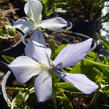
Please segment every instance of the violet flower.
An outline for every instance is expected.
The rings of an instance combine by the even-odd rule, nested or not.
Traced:
[[[34,85],[35,89],[35,92],[37,96],[38,102],[43,102],[47,100],[48,100],[48,98],[52,96],[52,73],[56,74],[57,76],[66,81],[70,83],[76,87],[77,89],[86,94],[89,94],[95,91],[98,87],[94,82],[89,79],[83,74],[76,74],[66,73],[59,71],[61,69],[69,66],[74,65],[85,57],[87,53],[90,48],[92,43],[92,39],[89,39],[83,42],[75,44],[72,44],[67,46],[61,51],[60,52],[53,61],[50,60],[51,52],[50,48],[47,48],[44,44],[44,40],[41,38],[42,33],[39,31],[35,33],[37,34],[35,35],[40,35],[41,36],[39,39],[35,39],[33,38],[37,38],[33,36],[30,41],[25,50],[25,52],[26,56],[21,56],[15,59],[12,63],[8,65],[9,67],[12,71],[17,80],[22,83],[25,83],[30,80],[30,78],[37,75]],[[40,43],[38,42],[42,41],[43,40],[43,41],[43,43]]]
[[[30,18],[31,21],[23,19],[21,19],[17,20],[14,24],[14,28],[20,29],[24,34],[27,34],[32,31],[37,29],[38,28],[42,28],[51,30],[56,31],[60,30],[61,28],[67,26],[68,23],[63,18],[59,17],[52,18],[41,21],[42,19],[42,11],[43,7],[40,1],[38,0],[27,0],[29,1],[25,4],[24,9],[25,14],[29,17],[27,18]]]

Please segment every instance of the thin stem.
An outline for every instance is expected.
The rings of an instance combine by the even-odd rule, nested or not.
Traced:
[[[6,90],[6,84],[7,80],[9,77],[11,73],[9,70],[6,75],[4,77],[2,83],[2,88],[1,86],[2,90],[3,96],[9,107],[11,104],[11,102],[7,95]]]
[[[28,88],[24,88],[16,87],[9,87],[6,89],[12,90],[16,90],[23,91],[28,90]]]
[[[102,64],[91,60],[85,58],[84,60],[83,58],[83,60],[96,65],[99,66],[109,68],[109,65]]]
[[[62,89],[61,88],[61,92],[66,99],[69,103],[70,107],[73,109],[73,106],[71,102],[68,97],[67,97]]]
[[[89,106],[93,103],[96,97],[97,92],[95,92],[92,99],[89,104]]]

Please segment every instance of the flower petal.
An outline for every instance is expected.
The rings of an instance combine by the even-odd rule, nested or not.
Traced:
[[[46,19],[48,20],[43,20],[40,25],[43,29],[44,28],[55,31],[59,30],[63,27],[64,27],[68,25],[67,21],[60,17],[55,17],[57,18]]]
[[[89,39],[85,41],[80,43],[74,44],[69,45],[62,50],[57,56],[54,61],[54,66],[56,66],[58,70],[59,69],[69,66],[74,65],[85,57],[87,53],[90,48],[92,43],[92,39]]]
[[[25,54],[30,57],[34,59],[40,63],[43,64],[49,64],[49,62],[51,54],[51,49],[46,47],[46,46],[37,42],[33,41],[31,41],[27,46],[25,49]]]
[[[17,58],[10,64],[8,66],[12,71],[14,75],[19,82],[24,83],[26,82],[32,77],[39,74],[40,71],[41,73],[41,68],[39,63],[38,63],[32,59],[26,56],[21,56]]]
[[[108,35],[109,37],[109,31],[108,33],[109,29],[109,22],[105,22],[101,24],[102,26],[102,30],[101,28],[100,32],[103,37],[104,35],[106,39],[109,40]]]
[[[32,41],[34,41],[42,44],[45,45],[45,40],[43,35],[41,31],[40,30],[36,30],[31,37],[29,42]]]
[[[35,91],[37,96],[38,102],[43,102],[47,100],[48,100],[48,98],[52,96],[52,81],[50,73],[46,71],[42,71],[36,79],[35,84]]]
[[[98,85],[94,82],[89,79],[83,74],[73,74],[67,73],[59,72],[55,74],[64,80],[72,84],[79,90],[86,94],[90,94],[98,89]]]
[[[30,0],[25,4],[24,8],[25,14],[32,19],[35,24],[39,24],[41,20],[42,16],[41,14],[42,12],[42,7],[43,9],[41,2],[38,0]]]
[[[24,19],[20,19],[15,22],[13,27],[19,29],[20,30],[25,34],[29,33],[30,32],[35,29],[35,27],[33,23]]]

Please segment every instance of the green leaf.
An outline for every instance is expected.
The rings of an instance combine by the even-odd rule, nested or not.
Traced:
[[[16,33],[15,34],[15,29],[8,28],[7,31],[7,32],[9,35],[14,37]]]
[[[57,87],[60,88],[61,88],[67,91],[74,92],[78,92],[78,90],[72,85],[66,82],[58,82]]]
[[[42,3],[45,5],[48,1],[49,0],[42,0]]]
[[[53,60],[55,57],[55,40],[51,40],[48,45],[49,47],[50,49],[51,47],[52,54],[51,59]]]
[[[56,56],[66,45],[67,44],[61,44],[63,45],[59,45],[55,51]]]
[[[14,57],[2,55],[3,58],[9,63],[11,63],[15,58]]]

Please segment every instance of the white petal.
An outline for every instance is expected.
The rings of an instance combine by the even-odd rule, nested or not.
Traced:
[[[55,74],[64,80],[72,84],[79,90],[86,94],[90,94],[98,89],[98,85],[94,82],[89,79],[83,74],[73,74],[60,72]]]
[[[63,18],[59,17],[55,17],[57,18],[46,19],[48,20],[43,20],[40,25],[41,27],[47,29],[55,31],[57,31],[61,29],[63,28],[61,27],[64,27],[68,25],[67,20],[66,22]]]
[[[45,45],[45,40],[43,35],[41,31],[40,30],[36,30],[31,37],[29,42],[32,41],[34,41]]]
[[[35,91],[37,96],[38,102],[43,102],[49,99],[50,96],[51,98],[52,94],[52,82],[51,75],[48,73],[50,72],[44,71],[43,72],[42,71],[36,79],[35,84]]]
[[[32,55],[33,57],[33,53],[35,49],[34,48],[33,42],[32,41],[38,42],[45,45],[45,40],[43,35],[41,31],[38,30],[34,32],[29,41],[25,49],[25,54],[28,56],[33,58]]]
[[[33,23],[40,23],[42,15],[41,16],[42,12],[42,7],[43,9],[41,2],[38,0],[30,0],[25,4],[24,8],[25,14],[29,17],[35,22]]]
[[[90,50],[92,42],[92,39],[91,38],[85,41],[80,43],[74,44],[69,45],[62,49],[62,51],[58,54],[53,63],[55,64],[53,65],[57,67],[57,69],[59,69],[69,66],[74,65],[78,62],[82,60],[87,54],[88,50]]]
[[[49,65],[50,58],[51,54],[51,49],[46,47],[46,46],[43,45],[37,42],[33,41],[30,43],[29,43],[25,49],[25,51],[26,55],[34,59],[40,63],[43,64],[48,64]]]
[[[29,57],[25,56],[21,56],[17,58],[10,64],[8,66],[12,71],[14,75],[19,82],[24,83],[26,82],[32,77],[39,74],[40,71],[41,73],[41,69],[40,64],[35,61]]]
[[[45,45],[45,40],[41,31],[38,30],[34,32],[29,41],[25,49],[25,54],[28,56],[33,58],[32,55],[34,51],[34,46],[32,41],[38,42]]]
[[[105,22],[103,23],[102,24],[102,28],[106,30],[107,31],[109,31],[109,22]]]
[[[24,19],[20,19],[15,22],[13,27],[19,29],[20,30],[25,34],[26,34],[34,30],[35,28],[34,24],[31,22]]]

